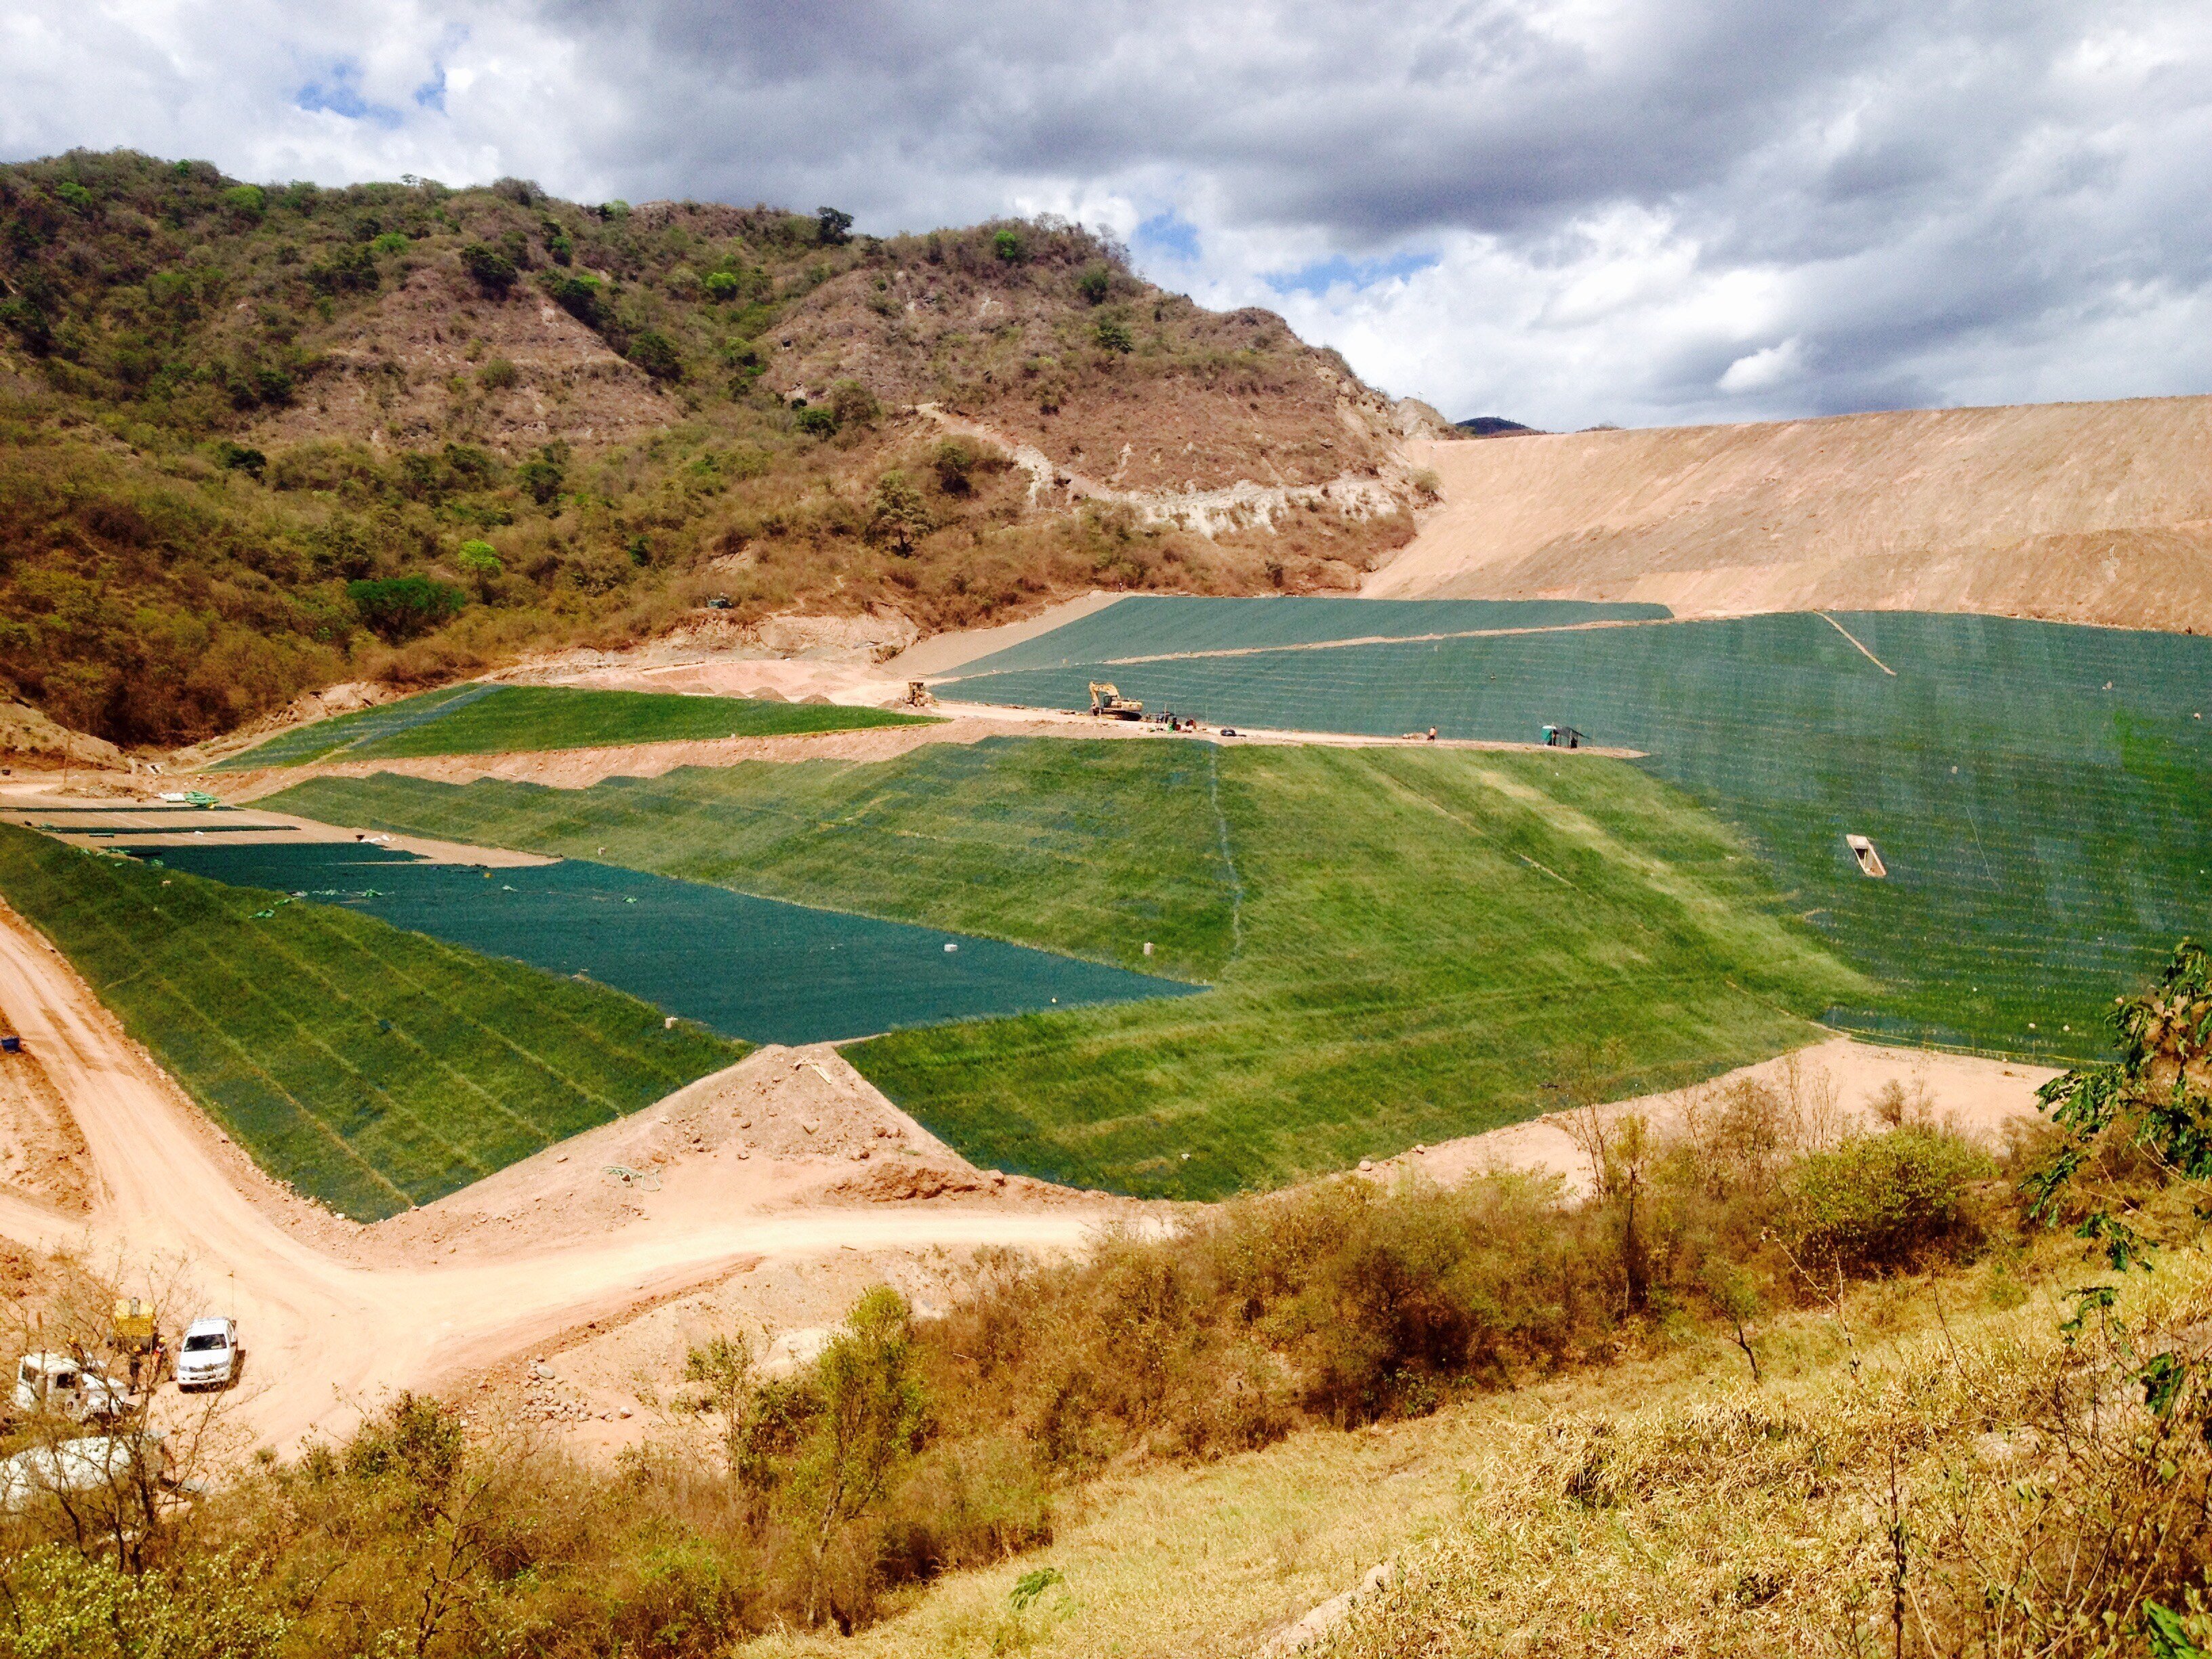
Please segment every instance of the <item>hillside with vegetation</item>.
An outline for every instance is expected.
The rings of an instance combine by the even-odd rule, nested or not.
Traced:
[[[356,678],[428,684],[544,648],[619,646],[676,630],[730,645],[773,614],[878,618],[886,638],[1002,620],[1075,590],[1346,591],[1410,534],[1414,483],[1394,458],[1399,414],[1334,355],[1306,347],[1271,313],[1212,313],[1144,283],[1111,241],[1059,221],[1007,222],[889,240],[854,234],[847,215],[690,204],[572,204],[518,179],[459,191],[419,179],[336,189],[243,183],[200,162],[82,152],[0,169],[0,687],[66,726],[129,746],[175,746],[238,726],[314,687]]]
[[[1558,1655],[2058,1656],[2191,1659],[2212,1638],[2204,1568],[2212,1533],[2212,1395],[2207,1395],[2203,1029],[2172,1015],[2208,1006],[2205,957],[2185,944],[2156,987],[2115,1008],[2123,1059],[2057,1079],[2043,1092],[2051,1116],[1996,1152],[1959,1133],[1896,1084],[1862,1110],[1813,1070],[1694,1092],[1676,1127],[1577,1107],[1591,1184],[1492,1170],[1453,1187],[1348,1177],[1186,1216],[1178,1228],[1108,1236],[1080,1260],[983,1254],[947,1309],[923,1311],[887,1285],[866,1291],[810,1360],[779,1367],[739,1321],[684,1330],[682,1381],[616,1469],[582,1462],[475,1393],[396,1395],[343,1440],[225,1467],[208,1431],[182,1454],[200,1501],[167,1499],[139,1460],[82,1492],[40,1495],[0,1515],[9,1654],[200,1653],[259,1659],[338,1653],[874,1659],[954,1656]],[[82,1286],[41,1298],[41,1331],[97,1343],[114,1290],[63,1262]],[[8,1428],[9,1447],[50,1445],[28,1416]]]

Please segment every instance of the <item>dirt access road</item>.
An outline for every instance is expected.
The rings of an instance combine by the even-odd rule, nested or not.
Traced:
[[[1076,1249],[1112,1207],[933,1206],[777,1207],[774,1183],[763,1182],[757,1208],[694,1206],[638,1218],[612,1234],[517,1255],[449,1251],[438,1266],[351,1258],[326,1217],[270,1188],[249,1197],[252,1170],[130,1038],[62,957],[15,913],[0,907],[0,1005],[76,1120],[92,1162],[95,1184],[88,1218],[0,1194],[0,1233],[36,1247],[77,1249],[92,1265],[120,1264],[133,1273],[177,1263],[209,1306],[240,1318],[248,1353],[238,1414],[257,1443],[289,1451],[305,1434],[340,1432],[391,1389],[425,1387],[496,1364],[567,1328],[622,1316],[708,1279],[748,1257],[990,1244],[1041,1249]]]

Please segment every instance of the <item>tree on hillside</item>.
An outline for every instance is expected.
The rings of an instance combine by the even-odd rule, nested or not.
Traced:
[[[2051,1222],[2069,1202],[2087,1207],[2075,1229],[2080,1237],[2100,1243],[2116,1271],[2140,1263],[2151,1241],[2139,1230],[2140,1214],[2124,1219],[2117,1213],[2105,1176],[2109,1170],[2144,1160],[2191,1194],[2200,1219],[2212,1216],[2212,954],[2192,939],[2183,939],[2153,988],[2135,997],[2118,999],[2112,1017],[2118,1060],[2070,1071],[2043,1085],[2037,1097],[2064,1138],[2054,1157],[2028,1183],[2036,1216]]]
[[[914,1353],[911,1310],[904,1298],[890,1286],[878,1286],[863,1295],[817,1362],[816,1378],[822,1409],[794,1483],[797,1498],[811,1517],[812,1565],[807,1595],[806,1623],[816,1622],[825,1563],[839,1531],[878,1501],[908,1455],[923,1423],[925,1401]]]
[[[893,468],[883,474],[871,498],[867,532],[872,539],[888,543],[898,556],[910,556],[915,542],[936,526],[921,492],[903,470]]]
[[[348,583],[347,592],[363,623],[388,643],[395,643],[429,630],[457,615],[466,604],[466,593],[459,586],[420,576],[408,576],[382,580],[363,580]]]

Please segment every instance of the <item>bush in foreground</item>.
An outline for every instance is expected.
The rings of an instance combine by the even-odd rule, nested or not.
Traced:
[[[1974,1187],[1996,1173],[1993,1161],[1977,1146],[1924,1128],[1907,1127],[1811,1155],[1791,1174],[1784,1219],[1795,1256],[1808,1272],[1832,1268],[1852,1276],[1915,1270],[1941,1259],[1957,1260],[1977,1247],[1986,1228]]]
[[[1454,1189],[1346,1179],[1212,1211],[1171,1237],[1110,1237],[1084,1261],[1034,1267],[1005,1253],[981,1256],[969,1293],[945,1318],[919,1322],[893,1291],[870,1291],[815,1363],[788,1377],[763,1375],[746,1333],[729,1331],[694,1348],[665,1429],[611,1476],[582,1468],[522,1430],[465,1422],[452,1406],[404,1395],[343,1443],[246,1472],[144,1553],[130,1588],[113,1582],[51,1509],[15,1516],[0,1541],[0,1578],[19,1607],[92,1606],[131,1652],[180,1619],[237,1632],[226,1653],[635,1654],[687,1659],[780,1625],[855,1629],[884,1615],[902,1587],[1048,1542],[1067,1497],[1103,1469],[1212,1458],[1267,1446],[1302,1426],[1346,1427],[1429,1413],[1450,1396],[1604,1363],[1624,1346],[1663,1345],[1729,1325],[1749,1349],[1740,1303],[1722,1307],[1708,1291],[1717,1267],[1790,1297],[1788,1257],[1773,1243],[1804,1190],[1856,1192],[1883,1169],[1904,1174],[1933,1218],[1915,1259],[1932,1260],[1979,1237],[1967,1195],[1987,1164],[1936,1133],[1801,1156],[1772,1142],[1787,1116],[1749,1097],[1694,1121],[1689,1143],[1613,1139],[1611,1173],[1589,1198],[1565,1202],[1555,1181],[1492,1175]],[[1644,1477],[1582,1449],[1587,1501],[1620,1502]],[[1844,1271],[1881,1269],[1903,1258],[1869,1248],[1848,1257]]]

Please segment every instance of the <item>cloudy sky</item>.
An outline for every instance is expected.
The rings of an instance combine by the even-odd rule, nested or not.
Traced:
[[[1214,305],[1267,304],[1391,392],[1553,428],[1751,419],[1861,409],[2212,392],[2212,7],[2194,0],[7,0],[0,8],[0,155],[14,160],[84,145],[206,158],[243,178],[339,182],[413,173],[456,184],[517,173],[582,201],[675,197],[845,207],[878,233],[1051,210],[1119,234],[1150,277]]]

